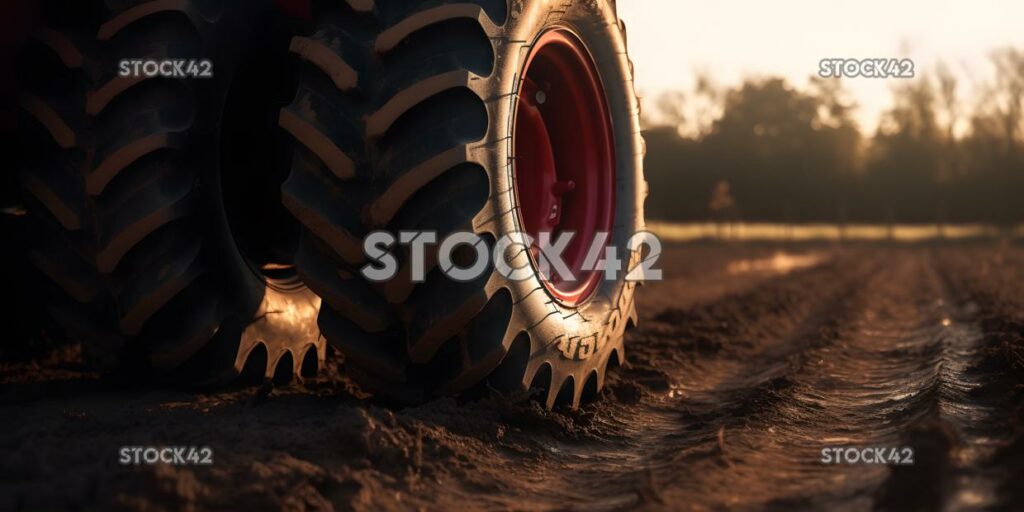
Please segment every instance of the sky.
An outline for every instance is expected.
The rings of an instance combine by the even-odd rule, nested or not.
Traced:
[[[802,88],[810,75],[816,74],[821,58],[912,58],[917,72],[932,70],[942,60],[959,80],[958,94],[963,101],[971,101],[978,82],[992,76],[988,56],[993,49],[1009,46],[1024,48],[1024,0],[921,1],[865,0],[843,3],[818,0],[737,1],[733,0],[699,2],[690,0],[617,0],[619,15],[627,24],[629,52],[634,62],[636,86],[647,110],[653,110],[653,100],[663,91],[677,89],[691,90],[695,71],[707,72],[720,86],[735,86],[746,76],[780,76]],[[901,79],[843,78],[843,84],[859,107],[855,116],[863,131],[873,133],[880,114],[891,105],[890,88]]]

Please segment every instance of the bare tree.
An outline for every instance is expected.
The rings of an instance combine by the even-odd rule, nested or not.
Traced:
[[[943,61],[939,62],[935,70],[935,79],[937,84],[939,117],[944,125],[944,155],[937,177],[940,182],[948,183],[964,172],[956,134],[956,127],[960,119],[960,108],[957,96],[957,79]]]
[[[996,114],[1001,122],[1007,155],[1011,159],[1016,156],[1018,140],[1024,128],[1022,124],[1022,101],[1024,101],[1024,52],[1013,47],[997,50],[990,56],[996,69],[995,88],[993,92],[996,110]]]
[[[675,126],[681,133],[684,125],[688,119],[686,112],[687,100],[687,95],[682,91],[670,91],[660,94],[656,101],[656,110],[661,122],[666,125]]]

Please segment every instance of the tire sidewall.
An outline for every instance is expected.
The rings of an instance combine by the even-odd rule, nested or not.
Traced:
[[[498,102],[493,139],[504,141],[500,150],[505,160],[496,168],[505,169],[492,184],[498,211],[504,212],[499,221],[501,233],[523,232],[514,187],[513,150],[514,116],[521,75],[534,42],[551,29],[566,29],[575,34],[589,51],[602,81],[610,114],[615,146],[615,205],[613,229],[608,243],[615,247],[623,266],[616,280],[603,279],[590,297],[573,307],[558,302],[541,283],[534,266],[534,276],[524,281],[513,282],[500,278],[502,286],[512,289],[519,305],[519,323],[531,337],[531,361],[527,366],[526,382],[545,364],[551,366],[553,386],[572,376],[578,389],[593,372],[602,380],[604,366],[614,351],[621,361],[622,334],[632,314],[636,282],[626,282],[625,275],[638,259],[639,254],[628,249],[629,238],[643,229],[643,197],[645,184],[642,171],[642,142],[640,138],[637,101],[633,90],[631,66],[625,51],[625,39],[612,4],[605,0],[574,0],[567,4],[539,1],[513,2],[506,26],[507,38],[497,43],[498,83],[512,84]],[[527,258],[523,252],[510,263],[517,267]]]

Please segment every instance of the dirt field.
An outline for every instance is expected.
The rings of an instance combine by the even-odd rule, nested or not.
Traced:
[[[159,389],[123,389],[81,371],[72,346],[37,363],[4,366],[0,402],[0,510],[40,510],[53,508],[198,509],[581,509],[660,508],[975,509],[1024,507],[1024,293],[1024,248],[994,244],[891,248],[880,247],[699,245],[669,248],[662,262],[667,280],[641,289],[641,326],[627,335],[627,364],[613,375],[599,400],[576,411],[545,412],[535,402],[513,403],[497,395],[467,401],[441,400],[415,408],[391,409],[364,397],[347,382],[337,357],[318,380],[281,389],[251,388],[198,395]],[[210,445],[215,461],[210,467],[119,466],[120,445]],[[820,460],[822,447],[910,446],[914,451],[914,465],[824,465]]]

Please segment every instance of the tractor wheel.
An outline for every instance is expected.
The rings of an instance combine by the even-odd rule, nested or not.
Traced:
[[[529,279],[514,282],[492,268],[466,283],[449,279],[437,265],[437,251],[428,254],[426,280],[413,282],[408,247],[395,245],[400,269],[397,278],[380,284],[365,280],[359,270],[368,263],[362,247],[364,237],[375,231],[433,230],[439,242],[454,231],[470,230],[493,244],[507,234],[576,231],[579,235],[565,252],[568,265],[579,270],[583,253],[597,232],[606,231],[620,256],[634,263],[640,254],[629,250],[628,240],[642,228],[646,185],[642,173],[642,143],[623,26],[610,0],[536,1],[532,0],[420,1],[350,0],[339,7],[313,12],[317,27],[309,37],[295,37],[290,46],[305,64],[295,101],[281,112],[280,125],[298,141],[292,171],[283,188],[284,202],[304,227],[295,263],[302,278],[325,301],[319,316],[320,331],[345,355],[346,370],[371,392],[402,401],[415,401],[486,385],[511,393],[542,389],[545,405],[576,405],[602,388],[607,366],[623,361],[623,333],[635,321],[634,283],[587,273],[577,282],[541,279],[532,252],[524,249],[508,254],[510,265],[529,269]]]
[[[285,22],[277,23],[269,1],[64,0],[43,3],[43,24],[23,60],[26,91],[21,98],[32,155],[20,176],[35,234],[30,258],[54,286],[48,301],[51,316],[72,336],[81,340],[88,359],[115,373],[198,384],[228,380],[240,372],[251,355],[253,377],[310,372],[324,357],[324,346],[311,324],[320,302],[289,273],[298,228],[282,206],[273,216],[290,158],[278,150],[289,145],[270,136],[278,108],[294,93],[294,84],[277,78],[290,75],[275,66],[291,63],[285,50],[275,55],[272,43],[292,37]],[[180,60],[185,75],[124,74],[126,59]]]

